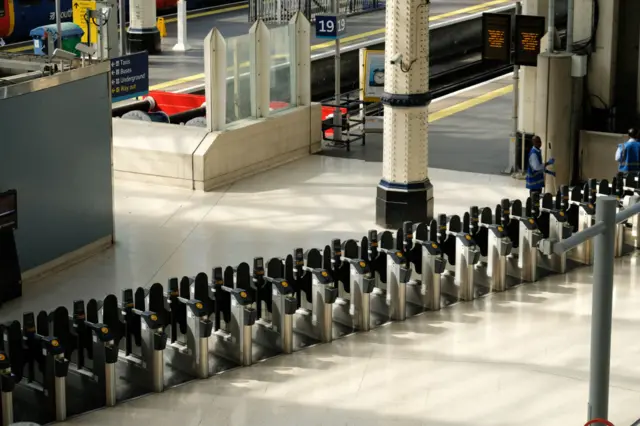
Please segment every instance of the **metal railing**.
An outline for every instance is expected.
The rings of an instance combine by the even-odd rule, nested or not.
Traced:
[[[333,0],[249,0],[249,22],[254,22],[259,19],[267,23],[284,23],[291,19],[299,10],[312,22],[317,14],[333,13]],[[385,7],[385,0],[339,0],[339,14],[349,15],[382,9]]]
[[[590,378],[588,412],[588,419],[607,419],[608,414],[610,365],[611,349],[613,283],[616,231],[617,225],[625,222],[640,213],[640,203],[635,204],[623,210],[616,214],[619,204],[617,197],[606,196],[598,199],[596,213],[595,222],[592,226],[565,239],[555,243],[548,240],[542,240],[539,248],[543,254],[549,255],[554,254],[561,255],[593,238],[594,242],[594,253],[590,366]]]

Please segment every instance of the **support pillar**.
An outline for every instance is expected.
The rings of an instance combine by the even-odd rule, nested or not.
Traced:
[[[391,0],[386,3],[385,79],[384,92],[380,99],[384,106],[383,159],[382,178],[377,188],[376,211],[376,223],[385,228],[400,228],[403,221],[424,221],[433,217],[433,188],[428,176],[428,107],[431,97],[429,91],[429,3],[422,0]]]
[[[616,59],[619,23],[618,16],[620,0],[598,1],[599,11],[598,26],[595,41],[595,48],[589,60],[588,77],[588,85],[589,93],[592,98],[592,105],[597,108],[610,107],[615,103],[614,93],[616,70]],[[604,105],[598,104],[603,101]],[[598,97],[601,101],[597,101]]]
[[[130,14],[130,25],[127,31],[127,46],[130,53],[140,52],[145,50],[150,54],[161,53],[161,41],[160,34],[156,25],[156,0],[131,0],[129,4]]]
[[[631,0],[621,0],[619,11],[619,26],[617,30],[617,42],[615,87],[615,104],[617,111],[617,121],[615,132],[624,132],[629,128],[637,125],[639,97],[638,75],[640,57],[639,53],[640,31],[640,2]]]
[[[535,108],[535,124],[534,131],[542,140],[542,149],[543,162],[555,157],[556,163],[553,169],[556,173],[556,177],[545,175],[545,188],[547,192],[555,193],[561,185],[570,185],[573,171],[573,153],[571,141],[572,91],[572,55],[568,53],[549,53],[545,52],[538,56]]]

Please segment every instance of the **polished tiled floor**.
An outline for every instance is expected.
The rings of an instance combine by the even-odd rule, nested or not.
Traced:
[[[362,426],[581,425],[585,423],[588,391],[591,272],[587,268],[433,313],[429,313],[362,334],[358,334],[217,376],[67,421],[72,425],[251,426]],[[171,276],[191,274],[217,266],[249,261],[255,256],[283,256],[296,247],[326,246],[332,238],[359,238],[374,225],[375,186],[380,176],[381,163],[323,156],[312,156],[208,194],[119,181],[116,185],[116,245],[112,250],[27,287],[23,299],[3,306],[0,319],[16,318],[26,309],[50,309],[78,298],[98,297],[125,288],[166,281]],[[616,268],[610,416],[617,426],[630,424],[640,416],[640,311],[637,307],[640,301],[640,258],[636,255],[619,260]],[[431,169],[429,174],[435,186],[436,213],[461,214],[471,205],[494,206],[503,198],[525,197],[524,184],[506,177]]]
[[[564,276],[553,277],[540,283],[527,285],[469,303],[456,305],[440,312],[429,313],[371,331],[230,372],[208,380],[193,383],[71,420],[68,424],[94,426],[148,424],[156,426],[195,425],[230,426],[259,425],[295,426],[380,425],[389,426],[544,425],[571,426],[585,424],[588,389],[588,371],[591,277],[588,268]],[[640,344],[638,338],[640,285],[638,256],[619,260],[616,270],[615,313],[612,360],[610,418],[618,425],[629,425],[640,416]]]

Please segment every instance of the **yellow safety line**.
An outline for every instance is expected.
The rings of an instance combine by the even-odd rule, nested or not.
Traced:
[[[432,123],[439,120],[487,102],[498,97],[505,95],[513,91],[513,85],[509,85],[495,90],[446,108],[436,112],[429,114],[429,122]]]
[[[428,18],[430,22],[448,18],[453,16],[475,12],[501,4],[513,1],[511,0],[493,0],[482,4],[459,9],[434,16]],[[202,73],[157,84],[150,87],[149,90],[162,90],[174,86],[194,81],[205,77]],[[341,43],[347,43],[377,35],[384,34],[385,28],[378,29],[341,38]],[[311,51],[327,48],[334,46],[335,41],[331,41],[311,46]],[[240,64],[240,67],[246,67],[250,64],[247,62]]]

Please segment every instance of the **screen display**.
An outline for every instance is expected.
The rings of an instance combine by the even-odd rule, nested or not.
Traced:
[[[0,229],[9,227],[13,228],[17,228],[17,193],[15,190],[11,190],[0,194]]]
[[[511,61],[511,14],[506,14],[484,13],[482,22],[483,42],[483,46],[482,57],[484,61],[488,61],[509,64]]]
[[[516,65],[527,66],[537,66],[537,58],[540,51],[541,40],[545,32],[545,18],[540,16],[517,15],[515,21],[515,56],[514,60]]]

